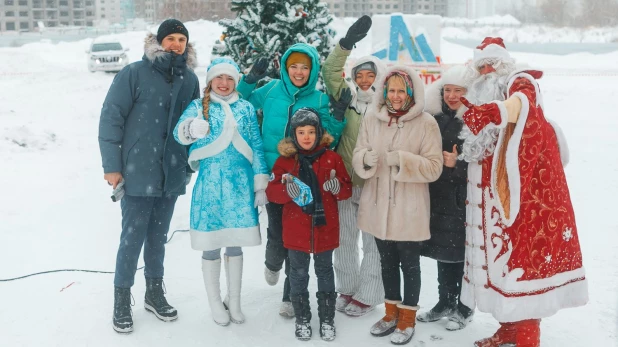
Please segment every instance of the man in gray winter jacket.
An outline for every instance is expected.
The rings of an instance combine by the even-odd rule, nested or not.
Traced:
[[[185,187],[190,179],[190,172],[187,165],[187,148],[173,140],[172,131],[186,106],[200,95],[198,78],[192,70],[197,64],[194,48],[188,43],[189,33],[179,20],[169,19],[161,23],[156,36],[150,33],[145,40],[143,59],[129,65],[119,72],[112,83],[102,108],[99,126],[99,142],[104,172],[104,178],[115,190],[122,182],[125,194],[121,201],[122,219],[122,231],[116,260],[113,329],[120,333],[130,333],[133,329],[130,288],[133,284],[139,256],[143,245],[146,283],[145,308],[164,321],[177,320],[177,311],[165,300],[163,284],[165,244],[175,204],[178,196],[185,193]]]

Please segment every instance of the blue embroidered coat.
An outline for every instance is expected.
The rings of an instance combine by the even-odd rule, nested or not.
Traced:
[[[204,251],[233,246],[250,246],[259,245],[261,241],[257,209],[254,205],[255,192],[266,188],[268,181],[268,169],[265,162],[262,141],[254,108],[249,102],[238,98],[237,93],[227,102],[218,98],[211,93],[208,118],[210,128],[207,136],[201,139],[192,138],[188,130],[191,122],[197,117],[203,117],[202,99],[196,99],[187,107],[174,130],[174,137],[181,144],[191,144],[188,162],[193,170],[199,171],[193,191],[191,206],[190,229],[193,249]]]

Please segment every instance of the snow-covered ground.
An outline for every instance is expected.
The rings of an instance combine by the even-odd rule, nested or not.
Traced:
[[[120,207],[109,199],[111,190],[103,180],[97,138],[99,111],[114,74],[88,73],[85,50],[90,41],[58,44],[32,44],[19,48],[0,49],[0,180],[3,184],[0,205],[0,280],[46,270],[74,268],[113,271],[120,230]],[[0,346],[268,346],[287,345],[310,346],[390,346],[388,338],[372,338],[367,329],[382,316],[383,306],[362,318],[350,318],[339,313],[336,317],[337,339],[327,344],[316,336],[309,342],[298,342],[293,336],[293,322],[277,315],[282,286],[270,287],[263,280],[264,245],[246,249],[243,289],[243,308],[248,322],[221,328],[212,321],[202,281],[199,252],[192,251],[187,233],[177,233],[167,247],[165,278],[169,300],[179,311],[179,321],[165,324],[143,310],[144,272],[138,271],[133,289],[135,332],[127,336],[116,334],[111,327],[113,292],[112,275],[65,272],[0,283]],[[572,160],[566,171],[575,208],[590,288],[590,303],[584,307],[562,311],[542,322],[542,347],[614,346],[617,340],[618,222],[613,217],[614,197],[618,195],[618,164],[613,149],[618,148],[618,119],[612,102],[618,98],[618,76],[613,72],[618,54],[562,56],[513,54],[519,60],[549,71],[541,81],[547,115],[560,123],[569,140]],[[474,322],[463,331],[447,332],[443,323],[419,324],[411,346],[438,347],[471,346],[474,340],[493,334],[498,325],[491,316],[477,312]],[[210,22],[188,23],[192,43],[196,44],[201,65],[198,73],[202,82],[212,43],[222,31],[218,25]],[[435,261],[422,259],[423,282],[420,305],[427,310],[438,300]],[[469,49],[442,41],[442,57],[448,64],[465,62],[472,56]],[[128,47],[131,60],[141,59],[144,31],[115,36]],[[171,230],[188,228],[189,196],[178,200]],[[317,328],[317,309],[313,302],[313,327]],[[368,45],[360,45],[355,55],[367,53]],[[312,277],[311,290],[315,290],[315,281]],[[261,217],[265,228],[266,221],[264,212]]]

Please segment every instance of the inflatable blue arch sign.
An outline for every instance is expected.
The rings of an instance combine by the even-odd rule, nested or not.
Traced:
[[[401,64],[410,65],[417,69],[426,83],[430,83],[439,77],[440,69],[440,48],[441,26],[441,17],[434,15],[414,15],[393,14],[389,15],[373,15],[372,40],[373,55],[385,61],[386,65]]]

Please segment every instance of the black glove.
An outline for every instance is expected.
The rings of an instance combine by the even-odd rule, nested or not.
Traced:
[[[252,67],[249,73],[245,76],[244,81],[249,84],[253,84],[257,82],[263,78],[267,76],[268,72],[269,60],[266,58],[260,58]]]
[[[341,90],[340,97],[338,101],[331,95],[329,95],[332,116],[339,121],[343,121],[345,113],[349,105],[352,100],[352,96],[350,88],[345,88]]]
[[[370,17],[366,15],[364,15],[355,22],[348,30],[344,38],[340,39],[339,43],[341,47],[346,50],[351,50],[355,44],[364,38],[367,34],[372,25],[372,21]]]

